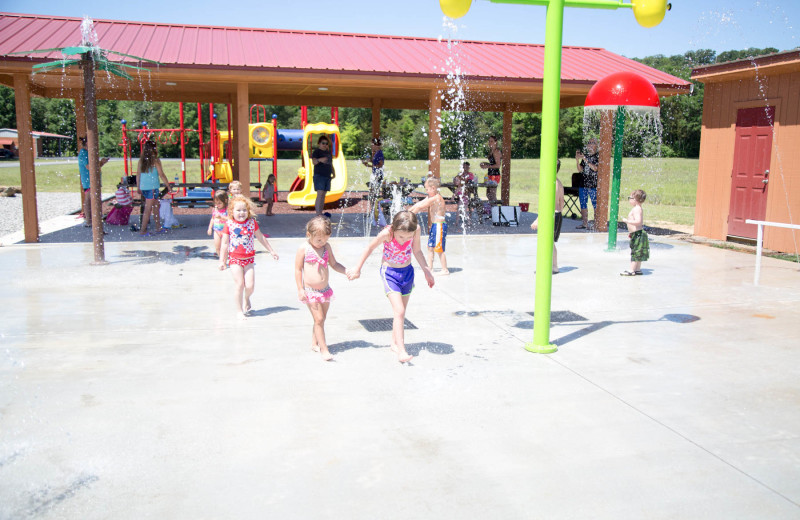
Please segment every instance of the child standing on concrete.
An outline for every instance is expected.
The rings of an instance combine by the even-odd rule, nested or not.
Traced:
[[[346,268],[336,260],[329,242],[332,230],[330,220],[322,216],[316,216],[309,221],[306,226],[306,242],[300,246],[297,252],[295,262],[295,276],[299,300],[307,305],[311,313],[314,322],[312,332],[312,350],[320,353],[324,361],[331,361],[333,357],[328,348],[325,335],[324,325],[333,295],[333,291],[329,284],[329,267],[342,274],[346,274]]]
[[[275,185],[276,179],[274,175],[270,174],[267,179],[266,184],[263,190],[263,196],[265,201],[267,205],[265,212],[266,216],[274,216],[272,210],[275,197]]]
[[[649,241],[647,233],[643,228],[643,213],[642,204],[646,198],[646,193],[640,189],[636,189],[628,198],[629,203],[633,206],[627,217],[622,219],[627,225],[630,239],[631,257],[630,269],[619,273],[623,276],[629,276],[642,275],[641,266],[641,262],[645,261],[649,259]]]
[[[560,236],[563,218],[562,213],[564,205],[564,187],[560,180],[556,177],[555,205],[553,246],[552,267],[552,273],[556,275],[559,271],[557,259],[557,251],[556,244]],[[538,229],[538,215],[537,218],[531,225],[531,229],[535,231]],[[560,169],[561,163],[559,159],[557,162],[557,173]]]
[[[429,233],[428,244],[428,261],[432,270],[433,262],[434,252],[438,254],[442,268],[441,275],[450,275],[447,265],[445,250],[447,231],[447,225],[445,221],[445,203],[444,199],[439,192],[440,180],[434,177],[429,177],[425,183],[425,187],[428,197],[412,206],[409,211],[415,214],[423,210],[428,210],[428,220],[431,224]]]
[[[411,292],[414,287],[414,268],[411,262],[412,252],[422,269],[429,287],[433,287],[435,282],[420,247],[420,232],[416,215],[406,210],[397,213],[394,217],[391,225],[383,229],[370,243],[353,269],[347,272],[348,279],[353,280],[359,277],[362,266],[375,248],[383,244],[383,256],[380,271],[384,290],[393,309],[393,322],[391,350],[397,354],[399,363],[409,362],[413,357],[406,351],[404,337],[404,326],[405,316]]]
[[[229,258],[230,268],[235,284],[235,295],[236,305],[240,318],[245,318],[250,312],[252,308],[250,298],[254,290],[254,274],[255,240],[259,241],[267,250],[272,255],[273,259],[278,260],[278,255],[260,231],[251,200],[241,195],[230,197],[228,212],[229,217],[223,230],[219,269],[225,271]]]
[[[229,196],[232,197],[238,195],[244,195],[243,191],[243,187],[241,181],[235,180],[229,183],[228,188]]]
[[[219,258],[222,239],[222,236],[226,221],[228,220],[228,194],[223,190],[219,190],[214,193],[214,206],[207,233],[210,237],[213,232],[214,245],[216,254]]]

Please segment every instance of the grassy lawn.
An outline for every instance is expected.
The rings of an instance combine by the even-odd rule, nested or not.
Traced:
[[[627,197],[632,190],[639,188],[644,189],[648,195],[644,208],[646,223],[665,222],[693,226],[698,167],[698,159],[654,159],[624,158],[623,163],[620,215],[627,214]],[[79,192],[78,169],[75,158],[68,164],[55,160],[36,161],[37,191]],[[511,164],[511,203],[528,202],[535,213],[538,204],[539,159],[514,159]],[[424,161],[387,161],[385,167],[388,180],[397,180],[401,177],[418,181],[429,171]],[[356,160],[348,161],[348,182],[354,191],[365,190],[370,171]],[[288,190],[301,164],[297,159],[279,160],[279,190]],[[103,184],[106,192],[113,192],[119,179],[124,173],[124,166],[121,160],[112,160],[103,169]],[[19,167],[0,167],[0,186],[20,186]],[[569,187],[575,166],[574,158],[562,158],[562,169],[558,177]],[[441,164],[442,179],[449,181],[458,172],[459,160],[443,160]],[[199,182],[199,160],[187,160],[187,182]],[[173,179],[180,174],[180,160],[164,160],[163,165],[168,178]],[[483,159],[469,159],[477,176],[482,179],[486,171],[476,167]],[[265,162],[260,164],[262,183],[271,171],[271,163]],[[258,181],[258,163],[251,161],[251,181]]]

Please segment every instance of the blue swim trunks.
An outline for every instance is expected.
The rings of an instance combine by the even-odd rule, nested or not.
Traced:
[[[414,287],[414,272],[413,265],[409,264],[408,266],[400,268],[391,267],[385,265],[381,266],[380,271],[381,277],[383,281],[384,290],[387,295],[392,292],[399,293],[403,296],[409,295],[412,291]]]
[[[579,202],[581,209],[588,209],[588,199],[591,198],[593,208],[597,207],[597,188],[579,188]]]
[[[150,200],[157,199],[159,191],[157,190],[141,190],[142,197],[145,199]]]
[[[427,244],[429,248],[434,248],[434,252],[440,253],[445,251],[446,238],[447,234],[447,225],[445,221],[440,223],[432,223]]]

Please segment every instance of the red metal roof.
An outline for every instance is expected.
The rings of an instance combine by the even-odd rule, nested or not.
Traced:
[[[157,61],[164,65],[180,67],[199,67],[344,73],[362,73],[388,75],[446,76],[454,62],[464,77],[507,80],[540,80],[543,73],[544,45],[442,40],[428,38],[250,28],[240,28],[103,20],[93,20],[100,47]],[[0,13],[0,55],[29,50],[64,47],[80,44],[80,18]],[[593,82],[613,72],[630,71],[639,73],[657,86],[689,87],[688,82],[600,48],[564,47],[562,57],[562,82]],[[59,51],[45,55],[29,55],[37,59],[63,58]],[[23,57],[5,57],[9,59],[28,59]]]

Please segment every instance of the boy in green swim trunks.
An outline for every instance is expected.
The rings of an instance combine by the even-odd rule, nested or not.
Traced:
[[[643,213],[642,204],[646,198],[646,194],[643,190],[639,189],[632,192],[628,198],[629,202],[633,207],[627,217],[622,219],[627,225],[629,233],[631,253],[631,260],[630,269],[619,273],[623,276],[629,276],[642,275],[641,266],[641,262],[649,259],[649,241],[648,236],[643,227]]]

